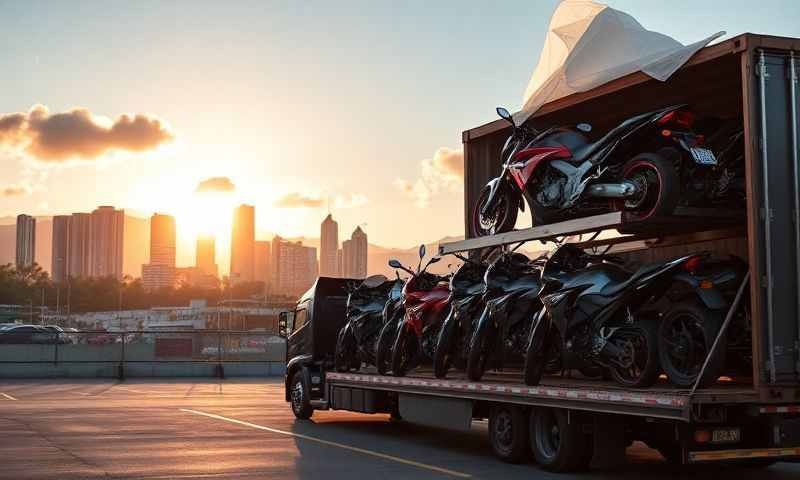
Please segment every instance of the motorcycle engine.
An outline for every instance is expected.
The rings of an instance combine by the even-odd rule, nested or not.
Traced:
[[[545,207],[557,207],[563,203],[563,194],[567,179],[563,176],[555,173],[552,168],[547,168],[539,184],[539,188],[535,198],[539,204]]]

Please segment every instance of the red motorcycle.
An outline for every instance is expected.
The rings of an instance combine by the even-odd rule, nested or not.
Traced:
[[[424,361],[431,361],[435,351],[439,330],[447,314],[450,294],[448,278],[427,272],[428,266],[439,261],[440,257],[432,257],[422,269],[421,263],[426,251],[423,244],[419,250],[420,262],[415,272],[401,264],[396,260],[390,260],[389,265],[405,271],[411,275],[403,287],[402,294],[405,310],[405,315],[398,329],[392,352],[392,374],[396,376],[404,376],[406,372]]]

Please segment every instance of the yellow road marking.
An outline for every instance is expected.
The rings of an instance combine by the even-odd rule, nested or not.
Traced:
[[[135,393],[146,394],[151,393],[151,392],[139,390],[127,387],[116,387],[119,389],[129,391]]]
[[[190,413],[257,429],[270,432],[289,436],[319,443],[324,445],[336,447],[395,462],[450,475],[462,478],[471,478],[472,475],[431,465],[417,462],[374,451],[313,437],[306,435],[272,428],[214,414],[195,410],[181,408],[178,410]]]
[[[15,401],[18,400],[14,397],[8,394],[4,393],[0,393],[0,396],[2,396],[9,400]]]

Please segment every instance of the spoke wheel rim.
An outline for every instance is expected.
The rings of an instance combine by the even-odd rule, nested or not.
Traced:
[[[513,442],[513,421],[510,412],[504,410],[499,413],[496,416],[494,424],[494,436],[496,440],[497,449],[506,454],[511,451]]]
[[[560,446],[560,430],[554,414],[549,411],[542,411],[537,416],[538,427],[536,430],[536,439],[537,445],[541,453],[548,459],[554,458],[558,453]]]

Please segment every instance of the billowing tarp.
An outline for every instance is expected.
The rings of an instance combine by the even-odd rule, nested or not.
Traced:
[[[647,30],[630,15],[602,4],[588,0],[564,0],[558,6],[551,19],[539,62],[526,89],[523,108],[515,117],[517,124],[522,123],[544,104],[577,92],[583,92],[623,76],[640,71],[660,81],[665,81],[696,52],[725,33],[720,32],[690,45],[684,45],[669,36]]]

